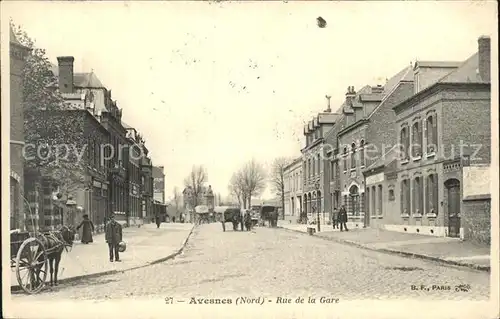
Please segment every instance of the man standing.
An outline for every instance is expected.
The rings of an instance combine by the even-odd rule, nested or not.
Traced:
[[[160,215],[158,214],[156,214],[155,219],[155,223],[156,221],[157,228],[160,228],[161,222]]]
[[[342,205],[340,210],[339,212],[340,230],[343,231],[344,227],[346,231],[348,231],[347,224],[346,226],[347,218],[347,213],[345,207],[345,205]]]
[[[339,213],[337,208],[335,206],[332,216],[332,223],[333,229],[338,229],[339,227],[338,223]]]
[[[119,244],[122,240],[122,228],[120,224],[116,222],[114,213],[111,213],[109,222],[107,223],[105,231],[105,238],[108,245],[110,262],[117,261],[115,262],[120,262],[119,255]]]

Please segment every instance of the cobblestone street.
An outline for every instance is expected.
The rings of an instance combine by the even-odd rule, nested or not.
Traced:
[[[26,301],[32,298],[38,300],[59,298],[68,299],[118,299],[130,297],[173,297],[177,299],[196,297],[233,297],[242,296],[255,297],[262,296],[275,298],[279,296],[293,298],[299,296],[330,296],[344,300],[360,299],[411,298],[421,299],[486,300],[489,295],[489,274],[473,270],[444,266],[432,262],[395,256],[366,250],[280,229],[258,228],[251,232],[222,232],[221,225],[217,223],[199,226],[194,232],[183,254],[173,260],[120,274],[80,280],[53,288],[49,287],[36,296],[13,294],[13,300]],[[470,292],[455,292],[455,285],[470,284]],[[412,290],[410,285],[430,287],[429,291]],[[450,290],[433,290],[431,285],[450,286]]]

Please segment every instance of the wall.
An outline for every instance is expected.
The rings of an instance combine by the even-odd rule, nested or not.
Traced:
[[[463,167],[463,198],[466,199],[473,196],[483,195],[487,194],[491,194],[491,175],[493,172],[490,166],[470,166],[468,167]]]
[[[11,229],[17,228],[24,229],[25,225],[24,202],[24,161],[22,152],[24,145],[24,121],[23,108],[22,71],[25,63],[24,61],[25,57],[28,52],[25,48],[10,42],[10,171],[10,187],[11,191],[10,212]],[[11,30],[10,37],[15,36]],[[32,216],[34,220],[38,216]],[[10,41],[16,40],[11,38]]]
[[[476,199],[463,201],[463,210],[461,214],[461,222],[464,229],[464,239],[483,244],[490,244],[491,240],[491,199],[483,197]]]
[[[392,107],[413,95],[413,83],[409,82],[401,82],[395,89],[372,115],[371,115],[369,124],[366,131],[366,143],[371,145],[367,147],[366,165],[367,167],[374,163],[379,157],[385,154],[391,147],[397,143],[399,131],[396,128],[396,115]]]
[[[489,163],[491,155],[491,122],[490,93],[489,88],[470,87],[454,91],[448,90],[443,94],[442,123],[442,142],[445,147],[445,156],[449,158],[454,147],[455,155],[460,155],[460,144],[465,144],[463,153],[471,155],[471,163]]]

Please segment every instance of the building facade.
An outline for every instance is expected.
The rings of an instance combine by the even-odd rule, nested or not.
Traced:
[[[291,220],[294,222],[301,217],[301,213],[303,212],[303,197],[302,199],[303,181],[302,182],[303,174],[302,170],[303,166],[302,161],[302,156],[295,159],[291,163],[284,167],[284,189],[285,201],[284,214],[286,220]]]
[[[340,116],[340,114],[331,112],[329,103],[327,108],[324,112],[320,113],[304,127],[304,135],[306,138],[306,146],[301,150],[302,154],[303,192],[303,196],[302,200],[303,204],[304,214],[308,216],[308,220],[312,220],[316,221],[319,215],[322,224],[330,220],[331,208],[330,196],[323,196],[329,193],[329,162],[326,155],[330,150],[330,146],[325,143],[325,136],[332,128]]]
[[[68,110],[48,111],[39,111],[38,120],[45,126],[40,133],[44,137],[53,153],[58,145],[73,145],[75,152],[69,152],[57,161],[52,157],[47,157],[44,163],[39,163],[40,157],[34,155],[35,147],[26,149],[26,164],[25,168],[26,182],[25,189],[31,196],[32,206],[39,206],[40,221],[39,226],[44,229],[53,229],[61,224],[70,225],[77,225],[82,219],[84,214],[88,214],[95,226],[99,227],[103,226],[108,206],[108,163],[100,146],[109,143],[109,134],[93,115],[86,110]],[[66,207],[65,203],[70,200],[75,202],[72,207]]]
[[[25,144],[24,130],[23,93],[23,71],[26,57],[31,51],[21,44],[17,39],[11,27],[9,46],[10,50],[9,54],[10,66],[10,229],[19,229],[24,230],[27,228],[31,230],[37,227],[38,219],[38,207],[30,207],[25,203],[24,180],[24,165],[23,148]]]
[[[110,135],[110,146],[105,148],[106,155],[109,160],[109,167],[108,182],[110,186],[108,194],[108,212],[113,212],[117,221],[124,225],[128,222],[126,213],[129,200],[129,192],[127,192],[127,179],[128,147],[129,143],[126,137],[126,130],[121,120],[122,116],[122,111],[111,98],[111,92],[107,91],[105,95],[105,101],[107,106],[105,111],[101,112],[100,119],[101,124],[106,128]]]
[[[126,208],[127,220],[130,226],[142,225],[144,216],[142,210],[142,191],[141,193],[142,185],[141,167],[143,152],[143,142],[142,138],[134,128],[128,128],[127,131],[128,148],[127,178],[128,200],[128,204]]]
[[[154,200],[160,203],[165,203],[165,178],[164,167],[162,166],[153,166],[153,177],[154,181],[153,188],[153,196]]]
[[[142,218],[150,222],[154,221],[154,210],[153,203],[154,205],[153,194],[153,186],[154,182],[153,175],[153,166],[151,158],[147,157],[149,152],[147,148],[144,143],[141,143],[143,156],[140,158],[142,159],[141,166],[142,203]]]
[[[478,52],[462,63],[450,62],[416,62],[414,68],[414,94],[409,98],[394,106],[396,121],[398,147],[390,152],[398,152],[397,156],[389,154],[384,162],[375,163],[365,174],[367,186],[380,191],[381,200],[376,192],[371,210],[377,209],[383,212],[380,218],[384,228],[397,231],[462,238],[485,242],[489,242],[490,214],[490,193],[488,175],[490,171],[491,138],[490,47],[490,39],[482,36],[478,42]],[[388,209],[380,208],[387,205]]]
[[[352,223],[352,227],[368,227],[372,219],[375,223],[380,210],[371,215],[368,210],[371,203],[368,198],[372,189],[366,187],[363,172],[365,168],[375,162],[389,149],[397,142],[393,123],[396,117],[392,108],[397,101],[401,101],[412,94],[412,67],[406,67],[386,81],[386,85],[364,86],[358,93],[352,86],[347,89],[345,101],[341,106],[342,115],[327,136],[327,142],[331,147],[328,156],[330,160],[330,192],[332,207],[334,209],[345,205],[348,216],[348,221]]]

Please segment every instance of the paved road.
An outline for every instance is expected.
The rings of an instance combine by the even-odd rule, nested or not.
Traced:
[[[115,299],[137,297],[210,297],[262,296],[275,298],[279,296],[294,298],[298,296],[332,296],[341,300],[397,298],[405,297],[423,299],[465,299],[486,300],[489,295],[489,274],[477,271],[441,265],[431,262],[368,251],[306,235],[279,229],[259,228],[251,232],[234,232],[230,230],[223,233],[220,224],[201,225],[195,230],[183,254],[174,260],[144,268],[115,275],[85,280],[53,288],[48,288],[37,296],[13,295],[14,300],[66,298],[77,299]],[[411,285],[426,285],[451,286],[451,290],[411,291]],[[470,284],[470,292],[455,292],[454,287],[459,284]]]

